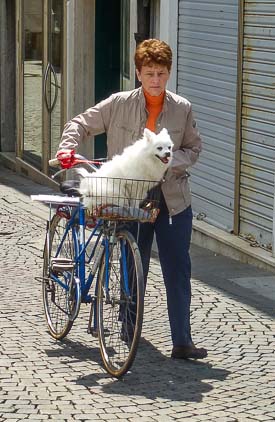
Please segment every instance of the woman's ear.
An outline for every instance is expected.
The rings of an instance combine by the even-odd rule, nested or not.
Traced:
[[[139,69],[136,69],[136,73],[138,81],[141,82],[140,73],[138,70]]]

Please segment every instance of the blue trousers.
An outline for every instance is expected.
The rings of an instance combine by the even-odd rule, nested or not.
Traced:
[[[160,212],[154,224],[148,223],[141,224],[138,236],[138,244],[140,249],[144,272],[145,284],[147,279],[153,238],[155,232],[158,249],[160,262],[166,289],[168,313],[171,331],[173,346],[184,346],[192,343],[190,323],[191,285],[190,279],[191,277],[191,264],[189,252],[192,229],[192,211],[191,206],[186,209],[182,212],[172,217],[172,224],[169,224],[169,214],[163,198]],[[131,229],[134,236],[137,237],[137,225]]]

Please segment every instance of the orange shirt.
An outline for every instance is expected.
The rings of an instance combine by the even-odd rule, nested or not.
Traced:
[[[146,107],[149,113],[148,118],[146,124],[146,128],[154,132],[156,132],[156,122],[159,115],[162,110],[163,106],[165,92],[158,96],[152,96],[147,92],[144,89],[144,94],[146,102]]]

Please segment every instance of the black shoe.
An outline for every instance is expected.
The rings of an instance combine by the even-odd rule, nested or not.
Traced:
[[[177,346],[173,347],[171,355],[171,358],[178,359],[202,359],[206,357],[207,357],[207,350],[204,348],[198,348],[193,344],[185,346]]]

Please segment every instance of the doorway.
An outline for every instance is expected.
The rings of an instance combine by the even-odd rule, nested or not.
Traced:
[[[97,0],[95,7],[95,104],[106,98],[113,93],[120,91],[120,50],[121,28],[121,0],[114,0],[107,3],[102,1]],[[95,150],[94,148],[95,157],[106,157],[107,153],[106,140],[106,134],[95,136]]]
[[[19,47],[20,57],[19,66],[20,108],[19,138],[17,155],[26,162],[44,173],[48,175],[48,159],[55,154],[59,141],[63,122],[64,99],[63,95],[64,31],[64,15],[65,4],[64,0],[23,0],[17,2],[19,20],[20,24],[19,39]]]

